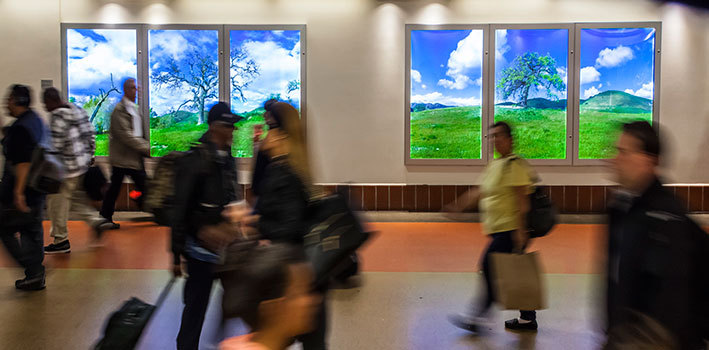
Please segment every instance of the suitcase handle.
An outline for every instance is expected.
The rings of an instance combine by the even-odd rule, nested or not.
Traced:
[[[156,310],[159,309],[164,302],[167,298],[172,288],[176,281],[177,277],[173,276],[171,278],[162,290],[155,304]]]

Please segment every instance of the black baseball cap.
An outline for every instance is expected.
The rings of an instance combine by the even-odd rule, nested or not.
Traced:
[[[209,111],[207,121],[208,125],[214,122],[221,122],[229,124],[235,124],[244,119],[246,119],[231,112],[230,106],[224,102],[219,102],[212,107]]]

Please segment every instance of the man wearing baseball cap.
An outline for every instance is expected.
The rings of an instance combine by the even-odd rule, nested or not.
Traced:
[[[182,274],[181,259],[186,260],[188,277],[184,289],[184,307],[181,326],[177,339],[177,349],[198,349],[201,331],[213,283],[215,268],[223,262],[223,245],[237,233],[235,228],[227,223],[222,213],[228,204],[242,199],[243,195],[238,188],[236,163],[231,153],[235,124],[244,119],[232,113],[228,104],[220,101],[209,110],[207,121],[209,126],[207,131],[192,148],[178,161],[176,174],[172,234],[172,249],[174,256],[173,272],[177,277]]]

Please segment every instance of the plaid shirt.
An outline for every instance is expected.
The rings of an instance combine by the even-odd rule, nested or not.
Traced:
[[[74,177],[81,175],[86,172],[89,167],[95,151],[95,134],[93,125],[90,122],[86,111],[72,104],[67,105],[56,109],[51,112],[51,125],[52,147],[62,156],[67,178]]]

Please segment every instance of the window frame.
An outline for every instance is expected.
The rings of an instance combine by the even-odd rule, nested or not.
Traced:
[[[485,78],[490,54],[490,42],[489,37],[490,25],[484,24],[454,24],[436,25],[414,24],[405,24],[405,31],[406,35],[405,52],[405,97],[404,120],[405,126],[404,130],[405,150],[405,166],[418,165],[455,165],[459,166],[463,165],[468,166],[487,164],[489,155],[488,148],[490,148],[487,136],[488,112],[489,107],[486,103],[489,94],[488,89],[489,81]],[[415,30],[482,30],[483,40],[482,78],[481,107],[481,159],[444,159],[440,158],[420,159],[411,159],[411,141],[410,137],[411,129],[411,69],[412,65],[411,48],[411,32]]]
[[[579,84],[574,85],[574,99],[573,104],[575,120],[577,121],[574,126],[573,135],[573,165],[578,166],[603,166],[607,164],[608,159],[579,159],[580,138],[580,77],[581,33],[583,29],[608,29],[631,28],[655,28],[653,80],[653,101],[652,124],[657,126],[659,122],[660,103],[661,55],[662,22],[594,22],[592,23],[574,23],[574,34],[575,42],[574,51],[578,53],[575,58],[575,63],[578,68],[574,70],[574,78]]]

